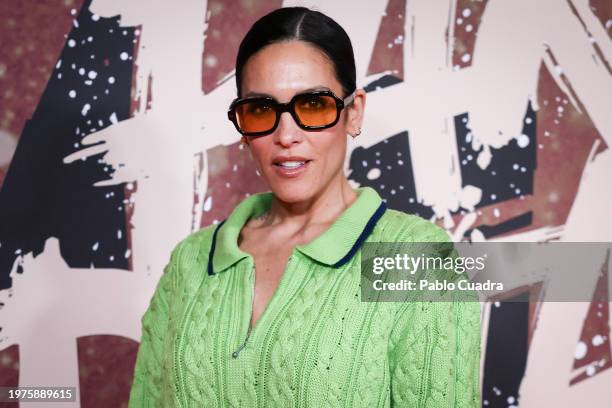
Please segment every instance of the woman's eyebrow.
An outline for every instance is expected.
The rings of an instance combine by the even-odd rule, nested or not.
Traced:
[[[243,95],[244,98],[249,97],[273,97],[270,95],[265,93],[255,92],[249,92]]]
[[[331,91],[331,89],[329,87],[321,85],[319,85],[317,86],[305,89],[297,93],[313,92],[314,91]]]
[[[298,94],[316,91],[332,91],[329,87],[321,85],[317,85],[319,86],[316,86],[301,90],[295,93]],[[274,97],[271,95],[266,93],[258,92],[248,92],[242,97]]]

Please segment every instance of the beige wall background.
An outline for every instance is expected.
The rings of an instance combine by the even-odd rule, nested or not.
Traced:
[[[612,241],[612,153],[612,74],[612,3],[607,0],[505,0],[255,1],[152,1],[75,1],[6,2],[1,5],[0,87],[0,212],[7,208],[0,243],[5,270],[0,272],[13,279],[1,292],[0,385],[76,385],[80,394],[74,406],[122,406],[127,401],[142,316],[174,245],[191,232],[224,218],[241,198],[267,188],[252,168],[248,153],[238,147],[238,136],[225,114],[235,94],[233,64],[238,43],[252,22],[277,6],[306,5],[327,13],[346,29],[354,45],[359,86],[368,88],[365,124],[361,136],[349,142],[345,169],[355,185],[367,184],[386,194],[381,175],[385,169],[370,162],[367,173],[356,169],[351,158],[374,152],[393,136],[409,138],[410,168],[388,177],[416,192],[409,202],[393,201],[398,208],[426,208],[422,215],[443,226],[456,241],[468,237],[475,241]],[[611,407],[609,388],[612,380],[608,302],[534,302],[529,305],[528,327],[516,328],[527,333],[527,353],[518,356],[513,348],[507,358],[526,358],[524,373],[502,373],[485,367],[492,311],[498,304],[482,302],[483,392],[484,406],[565,407],[576,406]],[[113,172],[86,186],[105,195],[110,187],[123,195],[118,207],[124,222],[114,229],[127,248],[114,256],[124,263],[116,267],[98,260],[79,266],[60,234],[41,234],[39,248],[23,244],[18,233],[41,221],[30,211],[15,216],[15,186],[30,183],[46,171],[19,152],[30,124],[47,105],[42,102],[53,93],[58,105],[74,103],[75,115],[60,108],[56,114],[79,137],[52,163],[63,171],[75,172],[86,159]],[[532,174],[530,191],[518,191],[500,201],[492,197],[491,185],[462,171],[465,159],[485,173],[507,159],[510,145],[517,161],[536,152],[532,168],[515,170]],[[66,54],[85,46],[107,50],[100,36],[88,40],[87,24],[116,20],[113,32],[131,38],[108,55],[84,52],[73,68]],[[110,74],[87,66],[106,57],[111,68],[125,61],[131,76],[122,84]],[[103,227],[105,216],[93,212],[86,223],[68,226],[72,232]],[[530,222],[493,234],[487,232],[527,212]],[[599,290],[610,291],[610,280],[599,280],[599,270],[581,272]],[[43,127],[36,131],[40,138],[66,139],[64,133]],[[518,393],[494,382],[506,375],[519,381]],[[109,114],[117,106],[128,106],[125,117]],[[516,285],[529,293],[538,293],[527,280]],[[86,245],[93,253],[105,247],[94,239]],[[104,104],[109,113],[95,117],[96,104]],[[95,99],[79,99],[93,88],[100,90]],[[467,160],[461,150],[468,144],[476,152]],[[71,71],[79,80],[62,85]],[[124,86],[118,94],[112,85]]]

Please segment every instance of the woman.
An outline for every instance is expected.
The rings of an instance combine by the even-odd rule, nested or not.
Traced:
[[[359,136],[367,96],[363,89],[356,89],[353,50],[347,34],[335,21],[320,13],[302,7],[276,9],[255,23],[241,43],[236,62],[237,97],[228,112],[271,192],[252,195],[241,202],[226,220],[191,234],[175,248],[142,321],[143,330],[129,406],[223,407],[390,407],[474,407],[479,405],[479,304],[475,302],[438,302],[370,303],[360,301],[360,253],[363,242],[448,242],[445,231],[422,218],[386,208],[380,196],[370,187],[353,189],[342,171],[348,136]]]

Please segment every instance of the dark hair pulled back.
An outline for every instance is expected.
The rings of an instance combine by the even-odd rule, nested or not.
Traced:
[[[285,41],[297,40],[306,42],[323,52],[332,64],[337,79],[342,86],[344,97],[348,95],[356,89],[356,70],[353,49],[350,39],[344,29],[335,21],[323,13],[303,7],[288,7],[277,9],[262,17],[254,23],[241,42],[237,55],[235,76],[238,96],[242,95],[242,89],[241,85],[243,70],[249,58],[268,45]]]

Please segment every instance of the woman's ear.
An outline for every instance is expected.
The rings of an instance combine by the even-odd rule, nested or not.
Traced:
[[[353,135],[359,132],[359,130],[362,126],[366,101],[366,92],[361,88],[355,89],[355,94],[353,102],[348,106],[347,111],[347,132]]]

